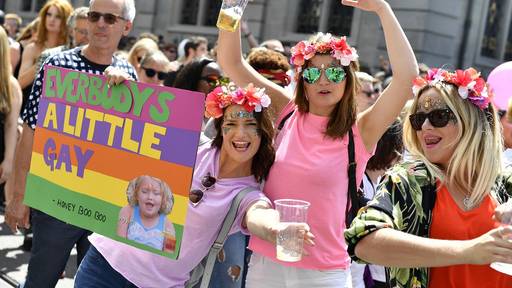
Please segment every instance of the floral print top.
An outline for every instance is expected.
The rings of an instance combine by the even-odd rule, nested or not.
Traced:
[[[429,172],[422,161],[412,161],[396,165],[387,172],[385,177],[379,185],[377,194],[373,200],[369,202],[367,206],[360,209],[357,216],[345,232],[345,238],[348,245],[348,253],[354,261],[364,262],[355,255],[354,250],[358,242],[367,235],[381,228],[391,228],[422,237],[429,237],[430,227],[432,220],[432,214],[436,197],[436,181]],[[404,268],[386,267],[387,278],[391,288],[427,288],[429,281],[429,268]],[[500,204],[506,202],[512,193],[512,169],[509,168],[497,178],[496,182],[491,191],[491,196]]]

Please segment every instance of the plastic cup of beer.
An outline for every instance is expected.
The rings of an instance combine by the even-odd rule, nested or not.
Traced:
[[[512,264],[505,263],[499,262],[494,262],[490,264],[491,268],[492,268],[500,272],[508,275],[512,275]],[[504,217],[501,222],[502,226],[508,226],[512,225],[512,218],[510,214]],[[510,211],[512,214],[512,200],[509,200],[505,205],[507,211]],[[512,241],[512,234],[508,234],[506,235],[502,235],[502,238],[503,237],[509,241]]]
[[[289,262],[296,262],[301,260],[303,247],[304,233],[303,224],[307,223],[307,213],[310,203],[305,201],[292,199],[280,199],[274,201],[275,207],[279,214],[279,231],[276,240],[276,254],[278,260]]]
[[[220,29],[226,30],[232,32],[236,30],[238,26],[244,10],[249,0],[223,0],[221,8],[219,14],[216,26]]]

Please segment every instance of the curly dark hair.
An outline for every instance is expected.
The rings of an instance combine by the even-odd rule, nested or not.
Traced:
[[[275,70],[281,70],[288,71],[291,67],[288,61],[287,57],[280,53],[266,48],[260,47],[256,47],[258,48],[253,48],[247,57],[247,62],[256,70],[264,69]]]
[[[252,161],[251,172],[259,183],[266,179],[273,163],[275,159],[275,150],[273,144],[274,130],[269,110],[265,108],[260,112],[253,112],[256,120],[258,124],[258,128],[260,132],[261,141],[260,146]],[[214,123],[217,133],[214,138],[212,143],[212,147],[215,147],[220,150],[223,142],[222,125],[225,117],[219,117],[214,120]]]
[[[178,73],[174,82],[173,87],[193,91],[197,91],[199,82],[201,79],[201,75],[204,67],[215,61],[208,58],[202,58],[204,59],[195,60],[184,66]]]
[[[400,119],[396,119],[388,128],[379,140],[376,147],[375,153],[369,160],[366,167],[367,170],[382,170],[390,168],[396,160],[400,159],[401,156],[404,149],[402,138],[402,123]]]

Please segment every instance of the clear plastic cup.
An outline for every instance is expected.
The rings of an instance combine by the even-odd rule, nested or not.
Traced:
[[[505,263],[499,262],[494,262],[490,264],[491,268],[492,268],[500,272],[508,275],[512,275],[512,264]],[[512,219],[510,215],[506,215],[502,221],[502,225],[504,226],[508,226],[512,225]],[[506,208],[506,210],[511,211],[512,211],[512,200],[509,200],[508,202],[504,204]],[[508,241],[512,241],[512,234],[507,234],[509,235],[504,235],[502,236],[508,240]]]
[[[223,0],[221,8],[219,13],[217,22],[216,26],[220,29],[226,30],[232,32],[234,32],[237,28],[246,6],[249,0]]]
[[[276,251],[277,259],[288,262],[296,262],[301,260],[302,256],[304,233],[303,224],[307,223],[307,213],[310,203],[305,201],[292,199],[280,199],[274,201],[275,207],[279,214],[280,222],[280,228],[276,240]]]

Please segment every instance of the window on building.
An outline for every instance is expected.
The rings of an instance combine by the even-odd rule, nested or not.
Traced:
[[[222,0],[209,0],[206,9],[205,17],[203,22],[205,26],[215,26],[217,21],[218,16],[222,2]]]
[[[35,12],[37,12],[41,10],[47,1],[48,0],[36,0],[36,3]]]
[[[495,58],[499,58],[499,31],[504,27],[501,27],[505,5],[504,0],[490,0],[489,3],[487,15],[486,20],[484,33],[482,41],[481,55],[486,57]]]
[[[188,0],[183,2],[181,17],[181,24],[196,25],[198,17],[200,0]]]
[[[0,8],[1,10],[5,10],[5,0],[0,0]]]
[[[21,3],[21,11],[23,11],[27,12],[32,11],[32,0],[22,0]]]
[[[507,61],[512,61],[512,19],[509,26],[507,41],[506,40],[505,51],[504,60]]]
[[[331,1],[331,6],[329,10],[329,16],[327,24],[327,29],[326,31],[336,35],[350,36],[351,26],[354,11],[353,7],[346,6],[340,5],[339,1]]]
[[[354,8],[341,5],[339,0],[301,0],[299,5],[296,28],[296,32],[299,33],[311,34],[320,31],[325,32],[329,32],[336,35],[350,35],[351,26]]]
[[[299,10],[297,21],[297,27],[296,32],[310,34],[318,31],[320,22],[321,12],[324,0],[301,0]]]

